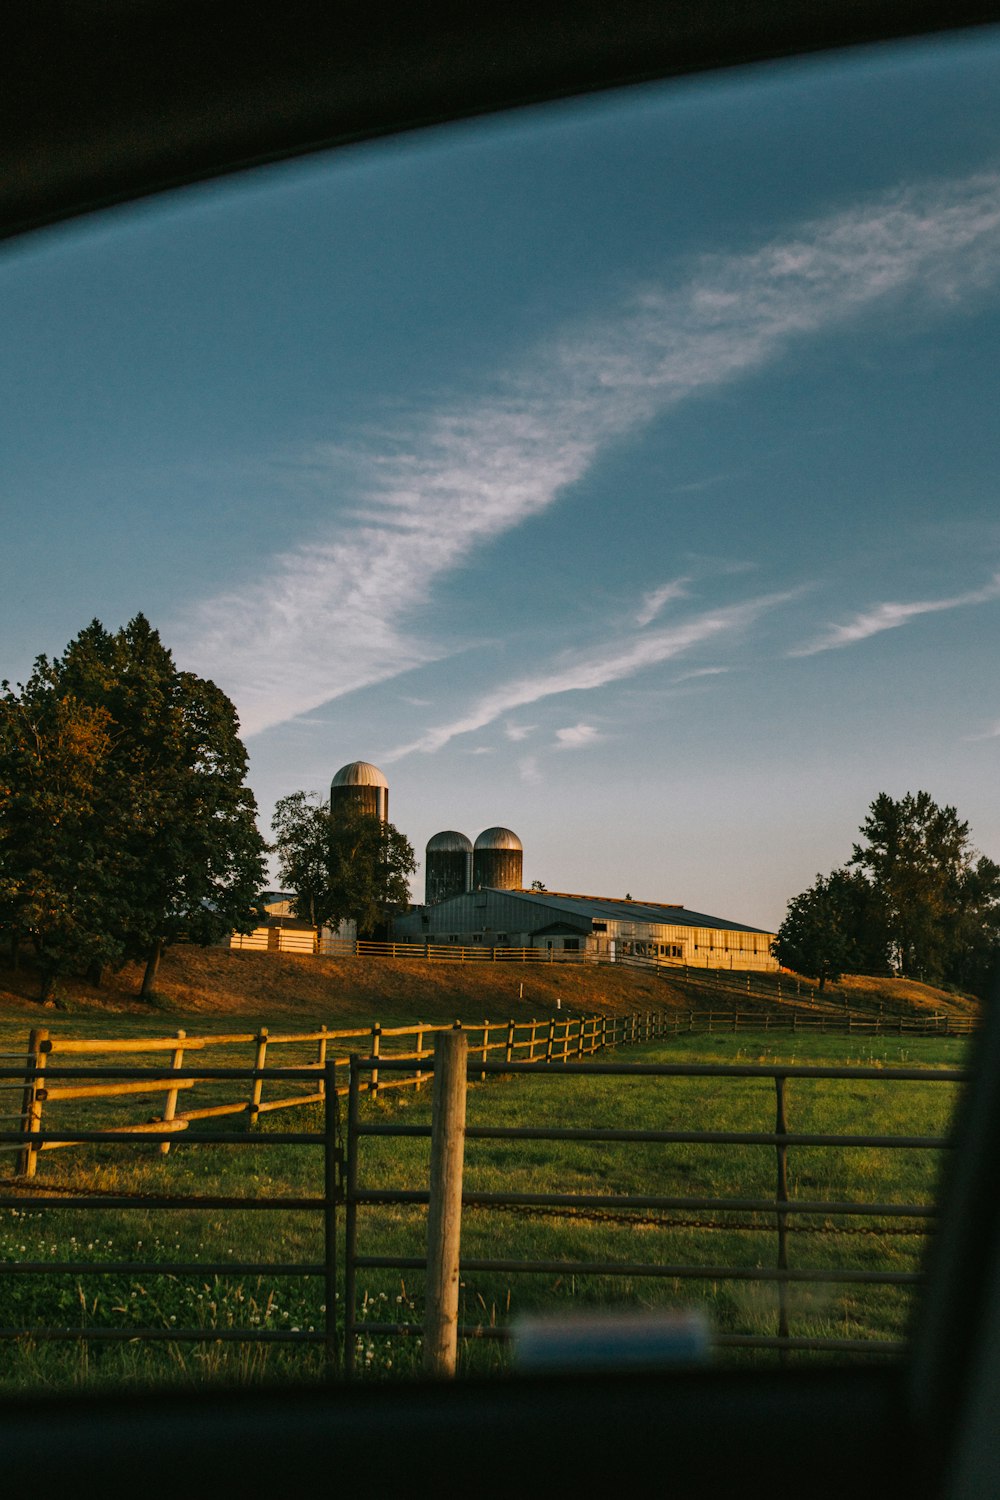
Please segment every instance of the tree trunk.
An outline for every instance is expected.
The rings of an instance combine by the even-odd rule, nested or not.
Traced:
[[[152,993],[158,971],[163,949],[163,939],[157,939],[149,953],[140,991],[140,998],[148,999]]]
[[[56,986],[56,974],[52,971],[47,971],[43,970],[41,976],[40,992],[39,997],[41,1003],[45,1004],[52,1000]]]
[[[88,966],[86,972],[87,981],[96,988],[101,988],[103,981],[105,964],[99,959],[94,959]]]
[[[820,995],[824,992],[826,981],[826,973],[822,972],[819,977],[818,992]]]

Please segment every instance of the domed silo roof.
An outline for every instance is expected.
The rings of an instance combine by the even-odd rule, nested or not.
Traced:
[[[388,781],[384,774],[373,764],[363,761],[356,761],[343,766],[334,776],[331,783],[332,787],[351,786],[370,786],[388,788]]]
[[[433,835],[426,845],[426,852],[471,852],[473,848],[471,841],[463,834],[454,830],[446,830]]]
[[[483,831],[476,840],[474,847],[475,851],[488,850],[510,850],[523,851],[523,846],[517,835],[509,829],[497,826]]]

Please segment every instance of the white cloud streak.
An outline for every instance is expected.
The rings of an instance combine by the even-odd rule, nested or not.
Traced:
[[[658,617],[667,604],[687,595],[690,579],[682,578],[667,583],[647,593],[644,597],[642,605],[635,618],[635,623],[640,627],[645,627]]]
[[[1000,573],[996,573],[988,586],[944,599],[904,603],[888,602],[878,604],[858,614],[846,624],[831,626],[827,633],[812,643],[794,649],[787,654],[794,657],[805,657],[855,644],[885,631],[899,628],[922,616],[986,603],[1000,598]]]
[[[685,652],[706,641],[732,635],[753,625],[765,612],[797,596],[798,590],[775,594],[705,612],[671,628],[604,643],[584,653],[566,654],[543,673],[516,679],[479,698],[460,719],[431,728],[413,742],[379,754],[380,764],[392,763],[415,752],[434,753],[459,736],[481,730],[507,714],[525,706],[569,692],[594,690],[626,679]]]
[[[949,184],[903,190],[802,226],[799,232],[746,255],[707,258],[683,286],[649,288],[627,305],[562,333],[498,383],[494,393],[436,412],[359,455],[353,515],[276,557],[261,580],[208,600],[172,629],[179,655],[218,680],[237,701],[245,734],[253,734],[340,696],[446,654],[446,648],[416,638],[411,624],[440,578],[460,566],[474,550],[545,510],[587,471],[603,448],[680,401],[745,375],[778,356],[789,340],[834,326],[887,295],[916,290],[946,299],[995,278],[1000,261],[1000,175],[988,172]],[[322,470],[325,450],[319,446],[304,458]],[[329,462],[342,475],[344,457],[339,450]]]
[[[572,750],[584,748],[604,738],[594,726],[582,722],[575,725],[557,729],[555,735],[558,750]]]

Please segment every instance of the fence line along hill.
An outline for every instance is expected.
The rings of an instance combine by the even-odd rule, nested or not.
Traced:
[[[911,981],[848,976],[820,996],[814,983],[787,975],[745,975],[735,972],[596,965],[540,965],[478,964],[370,957],[337,959],[178,945],[166,951],[159,975],[155,1002],[139,1000],[140,967],[128,964],[97,987],[80,976],[60,979],[57,1006],[47,1015],[119,1013],[142,1015],[243,1017],[254,1024],[268,1024],[280,1017],[336,1025],[381,1019],[443,1021],[486,1017],[526,1019],[560,1009],[576,1013],[622,1015],[638,1010],[671,1008],[765,1011],[775,1006],[802,1005],[856,1013],[975,1016],[978,1002]],[[0,1010],[9,1015],[39,1015],[38,982],[30,961],[14,972],[5,957],[0,959]]]

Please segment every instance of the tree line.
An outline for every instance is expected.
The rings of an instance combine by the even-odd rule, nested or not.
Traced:
[[[986,996],[1000,951],[1000,866],[972,847],[968,825],[952,806],[938,806],[926,791],[894,799],[885,792],[872,801],[847,865],[817,879],[807,890],[792,898],[772,949],[780,964],[819,981],[820,988],[846,973],[895,974]]]
[[[141,613],[114,634],[95,619],[54,659],[39,655],[25,684],[0,683],[0,925],[16,968],[25,949],[34,956],[42,1001],[51,999],[60,975],[83,972],[98,985],[105,971],[133,960],[143,963],[142,996],[152,994],[163,949],[179,939],[208,945],[265,920],[261,899],[268,877],[267,855],[275,853],[295,914],[322,928],[354,920],[360,935],[377,934],[393,913],[409,905],[408,876],[417,868],[411,844],[392,825],[348,807],[331,825],[328,803],[302,791],[279,800],[273,822],[275,844],[269,845],[258,830],[256,801],[246,783],[248,760],[233,703],[214,683],[178,668],[156,630]]]

